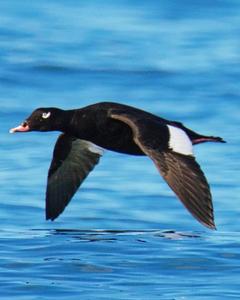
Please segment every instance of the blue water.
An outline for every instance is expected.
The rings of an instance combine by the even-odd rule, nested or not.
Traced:
[[[164,299],[169,300],[240,299],[240,236],[239,229],[240,199],[239,176],[240,122],[240,65],[239,18],[240,4],[239,0],[189,1],[101,1],[47,0],[35,1],[1,0],[0,5],[0,113],[1,119],[0,142],[0,221],[0,299],[100,299],[104,300],[127,299]],[[203,144],[195,147],[196,156],[210,183],[214,202],[217,232],[206,229],[191,217],[164,182],[148,158],[126,156],[107,151],[100,163],[87,179],[63,214],[54,222],[45,222],[44,217],[44,198],[47,172],[58,133],[34,133],[10,135],[8,129],[17,125],[34,109],[41,106],[56,106],[67,109],[85,106],[103,100],[116,101],[139,107],[167,118],[181,121],[189,127],[204,134],[222,136],[228,144]]]

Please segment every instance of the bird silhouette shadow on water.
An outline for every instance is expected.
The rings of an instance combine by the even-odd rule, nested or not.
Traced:
[[[144,237],[150,237],[166,239],[170,240],[189,239],[202,238],[202,233],[200,232],[197,233],[193,232],[187,232],[171,230],[111,230],[102,230],[98,229],[94,230],[68,229],[32,229],[32,231],[37,232],[44,232],[48,235],[57,236],[57,235],[64,236],[74,239],[76,239],[82,242],[99,242],[103,241],[110,242],[118,241],[120,237],[132,236],[136,237],[136,241],[142,242],[146,242]]]

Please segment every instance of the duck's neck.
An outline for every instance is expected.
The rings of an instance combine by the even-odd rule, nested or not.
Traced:
[[[71,123],[74,116],[74,110],[59,110],[59,115],[57,120],[56,121],[55,125],[57,129],[57,130],[68,133],[71,127]]]
[[[80,109],[70,110],[64,111],[64,124],[63,129],[62,131],[70,135],[72,135],[80,139],[85,139],[91,141],[91,140],[97,133],[96,122],[97,124],[97,119],[95,111],[86,109],[87,108],[82,108],[84,109]]]

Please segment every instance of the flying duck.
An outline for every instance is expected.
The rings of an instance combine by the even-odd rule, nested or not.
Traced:
[[[165,119],[131,106],[109,102],[101,102],[78,109],[66,110],[51,107],[47,108],[37,108],[20,126],[10,129],[10,133],[34,131],[62,131],[58,138],[53,152],[53,156],[49,170],[46,193],[46,219],[54,220],[62,213],[83,181],[99,161],[104,149],[131,155],[147,155],[154,163],[160,173],[170,187],[188,210],[197,220],[208,228],[215,229],[212,199],[209,185],[199,165],[196,161],[193,152],[193,145],[206,142],[225,142],[222,138],[218,137],[201,135],[184,126],[182,123]]]

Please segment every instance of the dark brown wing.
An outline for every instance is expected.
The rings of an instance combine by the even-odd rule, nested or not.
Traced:
[[[169,151],[168,152],[158,153],[151,153],[151,157],[161,174],[168,184],[176,194],[185,206],[191,213],[194,217],[204,225],[208,227],[213,229],[215,228],[212,203],[210,189],[206,179],[199,165],[193,157],[180,154]]]
[[[180,154],[172,151],[161,145],[161,141],[158,137],[168,127],[164,128],[164,124],[157,124],[154,120],[151,125],[151,120],[140,120],[135,116],[131,116],[124,112],[113,111],[110,117],[124,122],[132,128],[135,142],[153,161],[163,177],[171,188],[194,217],[205,226],[209,228],[215,229],[212,201],[209,185],[199,165],[193,156]]]
[[[54,220],[56,218],[61,214],[83,181],[98,162],[101,155],[102,155],[102,151],[93,144],[89,142],[72,137],[65,134],[61,134],[57,141],[54,149],[53,158],[49,169],[46,196],[46,219]]]

